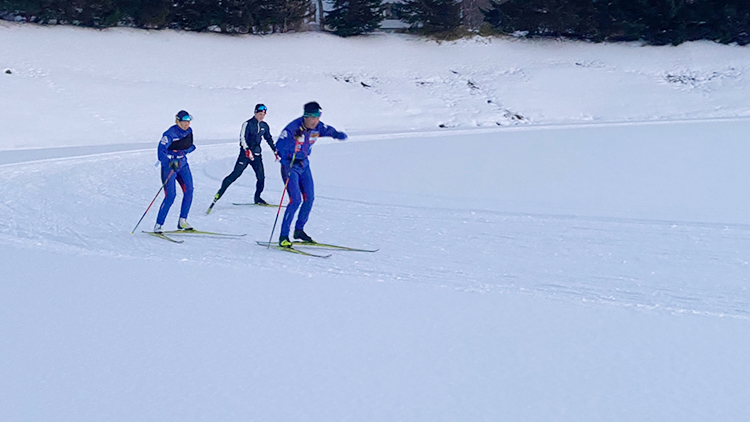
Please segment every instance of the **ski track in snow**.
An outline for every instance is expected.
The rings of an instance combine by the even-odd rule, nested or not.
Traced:
[[[158,167],[143,164],[155,162],[155,151],[140,151],[0,166],[0,198],[0,214],[13,217],[0,221],[0,242],[28,248],[42,248],[63,254],[95,255],[154,260],[167,264],[184,261],[247,268],[249,278],[256,268],[278,270],[300,275],[320,274],[389,283],[420,283],[467,292],[488,293],[514,292],[568,302],[593,303],[636,308],[646,311],[750,319],[750,302],[744,281],[749,265],[741,251],[750,250],[749,226],[506,213],[496,210],[445,208],[444,203],[422,206],[398,205],[371,193],[358,202],[337,194],[336,188],[319,189],[307,231],[320,241],[352,246],[381,248],[377,253],[334,252],[328,260],[295,256],[255,245],[255,240],[267,240],[276,214],[275,208],[239,207],[230,203],[251,198],[255,179],[250,169],[237,181],[207,217],[204,210],[234,161],[235,145],[200,149],[190,157],[196,185],[190,221],[199,229],[248,235],[240,239],[184,237],[184,244],[171,244],[139,233],[151,229],[161,200],[161,193],[134,236],[129,233],[158,189]],[[280,196],[278,171],[267,171],[266,199],[275,202]],[[180,193],[167,219],[168,227],[176,224]],[[273,240],[278,238],[278,225]]]

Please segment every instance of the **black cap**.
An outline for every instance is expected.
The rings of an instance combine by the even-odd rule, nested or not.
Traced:
[[[304,105],[304,116],[307,117],[319,117],[322,109],[318,103],[316,102],[310,102]]]
[[[186,111],[184,110],[180,110],[176,115],[176,119],[180,121],[190,121],[192,120],[192,116]]]
[[[255,105],[254,112],[257,113],[261,111],[267,111],[267,107],[263,104],[260,103]]]

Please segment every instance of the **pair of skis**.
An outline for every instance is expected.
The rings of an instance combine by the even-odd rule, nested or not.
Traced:
[[[245,236],[245,234],[234,234],[224,233],[205,231],[196,230],[178,230],[158,232],[144,231],[142,232],[174,243],[183,243],[184,241],[173,238],[172,235],[200,235],[214,237],[220,237],[237,238]]]
[[[307,247],[332,250],[373,253],[380,249],[368,249],[356,248],[332,244],[314,242],[294,241],[292,247],[284,247],[280,246],[276,243],[264,241],[255,241],[258,245],[292,253],[313,257],[324,258],[329,258],[333,254],[320,254],[294,248],[296,247]],[[183,243],[183,240],[173,238],[172,235],[200,235],[214,237],[239,238],[245,236],[245,234],[234,234],[196,230],[178,230],[158,232],[143,231],[143,233],[175,243]]]
[[[241,203],[233,202],[232,204],[236,206],[254,206],[271,207],[278,208],[279,206],[278,204],[258,203]],[[206,214],[210,214],[216,202],[212,202],[208,209],[207,208]],[[282,205],[283,208],[286,205]]]
[[[308,247],[332,250],[344,251],[363,252],[373,253],[378,251],[380,249],[366,249],[356,248],[338,245],[313,242],[296,241],[292,242],[292,247],[283,247],[274,242],[260,241],[255,241],[259,246],[270,247],[279,250],[313,257],[324,258],[329,258],[333,254],[319,254],[303,250],[297,249],[294,247]]]

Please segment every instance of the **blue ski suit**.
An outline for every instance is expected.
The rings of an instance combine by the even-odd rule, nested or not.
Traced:
[[[301,207],[295,226],[295,230],[303,230],[311,211],[314,199],[314,184],[308,158],[311,152],[313,145],[319,137],[332,137],[343,141],[348,137],[345,133],[337,131],[334,127],[328,126],[321,122],[313,129],[308,129],[303,125],[304,118],[300,117],[289,123],[281,133],[276,144],[277,151],[279,155],[281,164],[281,175],[283,180],[287,185],[287,190],[290,201],[286,208],[280,231],[281,237],[288,237],[292,221],[297,210]]]
[[[183,192],[183,198],[180,213],[180,218],[187,218],[191,206],[193,195],[193,184],[192,175],[187,161],[186,154],[194,151],[192,127],[183,131],[178,125],[173,125],[163,134],[158,147],[158,158],[161,164],[161,179],[164,185],[165,196],[158,213],[156,224],[163,225],[170,208],[175,200],[176,194],[175,179],[180,185]],[[177,169],[170,168],[170,162],[177,160]]]

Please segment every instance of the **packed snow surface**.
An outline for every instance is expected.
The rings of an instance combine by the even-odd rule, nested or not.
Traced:
[[[750,48],[699,42],[673,47],[481,38],[441,43],[396,34],[344,39],[317,33],[233,37],[168,31],[102,30],[0,23],[0,410],[7,421],[483,421],[746,421],[750,412],[750,198],[749,142]],[[345,143],[322,138],[310,158],[317,198],[306,231],[319,241],[380,250],[374,253],[332,251],[329,259],[303,257],[255,245],[270,238],[278,209],[231,204],[251,201],[256,179],[249,168],[207,216],[205,210],[237,158],[239,129],[257,103],[265,103],[274,137],[314,99],[323,106],[323,121],[351,135]],[[189,222],[199,229],[240,234],[241,238],[184,237],[178,245],[140,233],[153,226],[161,196],[155,146],[181,108],[192,113],[197,150],[188,156],[196,187]],[[265,145],[266,201],[279,204],[283,189],[278,165]],[[166,221],[176,226],[180,194]],[[132,230],[156,194],[156,202],[133,235]]]

